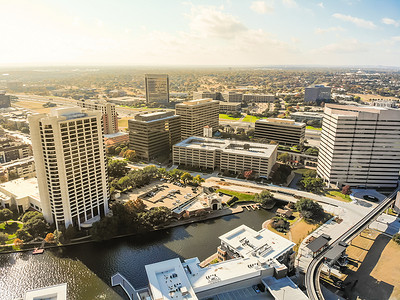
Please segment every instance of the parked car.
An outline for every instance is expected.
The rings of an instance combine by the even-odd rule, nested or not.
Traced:
[[[257,285],[254,285],[253,288],[256,293],[260,293],[260,290]]]

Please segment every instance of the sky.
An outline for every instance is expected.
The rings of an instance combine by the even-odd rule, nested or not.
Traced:
[[[358,66],[400,66],[400,0],[267,0],[263,1],[229,0],[200,0],[196,1],[152,0],[0,0],[1,13],[0,18],[0,65],[156,65],[245,66],[289,65]]]

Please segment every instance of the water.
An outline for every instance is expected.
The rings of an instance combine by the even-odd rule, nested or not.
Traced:
[[[88,299],[121,299],[126,297],[120,288],[110,288],[110,279],[113,274],[120,271],[132,284],[136,288],[144,287],[147,283],[147,278],[144,265],[177,257],[184,259],[198,256],[201,261],[216,252],[217,247],[220,243],[218,237],[243,223],[256,230],[260,229],[263,222],[274,216],[273,212],[261,210],[226,216],[221,218],[137,236],[122,238],[104,242],[96,242],[50,250],[46,250],[44,254],[34,256],[29,253],[7,254],[0,255],[0,300],[14,299],[23,295],[24,291],[35,288],[67,282],[69,299],[73,300]]]

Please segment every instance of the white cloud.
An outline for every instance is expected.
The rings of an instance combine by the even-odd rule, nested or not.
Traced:
[[[99,28],[103,27],[103,21],[98,19],[97,21],[96,19],[96,24]]]
[[[400,25],[400,21],[397,21],[393,19],[389,18],[382,18],[381,22],[382,20],[382,24],[383,23],[387,25],[395,25],[393,26],[398,27]]]
[[[330,32],[334,32],[345,31],[345,29],[339,26],[337,27],[331,27],[323,29],[321,28],[316,28],[315,31],[316,34],[324,34]]]
[[[273,7],[272,3],[267,4],[265,1],[255,1],[251,3],[250,9],[259,14],[263,14],[270,13],[274,11],[274,7]]]
[[[296,8],[298,6],[295,0],[282,0],[282,2],[286,7],[291,8]]]
[[[391,40],[396,42],[400,42],[400,36],[393,36],[391,39]]]
[[[369,47],[363,43],[362,43],[356,39],[347,39],[336,43],[329,44],[320,48],[316,49],[311,52],[316,53],[332,53],[336,54],[355,53],[366,52]]]
[[[371,21],[366,20],[348,15],[344,15],[339,13],[336,13],[332,15],[332,16],[343,21],[347,21],[352,23],[359,27],[370,29],[375,29],[376,27],[376,25]]]
[[[192,6],[191,13],[187,16],[190,21],[189,26],[193,33],[199,36],[206,37],[213,37],[225,39],[232,39],[239,33],[247,30],[246,26],[233,16],[229,14],[223,12],[221,8],[218,8],[214,6]]]
[[[321,2],[317,4],[319,7],[324,8],[324,6],[323,2]]]

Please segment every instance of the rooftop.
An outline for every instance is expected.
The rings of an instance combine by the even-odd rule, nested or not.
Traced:
[[[24,300],[66,300],[67,298],[67,285],[68,284],[65,283],[61,284],[48,287],[40,288],[32,290],[26,292]]]
[[[305,300],[309,299],[298,287],[290,278],[286,277],[279,279],[274,278],[276,277],[270,276],[271,277],[264,278],[263,281],[266,285],[268,289],[275,299],[288,299]]]
[[[205,104],[211,102],[220,102],[216,100],[214,100],[211,98],[205,98],[203,99],[196,99],[182,102],[182,103],[175,105],[178,106],[191,106]]]
[[[373,114],[378,115],[378,119],[398,120],[400,116],[400,109],[392,108],[388,107],[366,106],[345,105],[331,104],[325,104],[324,112],[331,115],[348,116],[359,117],[360,115],[364,115],[366,120],[369,119],[368,114]],[[377,118],[370,115],[373,119]]]
[[[167,119],[175,117],[177,117],[177,115],[175,115],[173,111],[160,111],[162,112],[158,112],[139,114],[135,115],[134,120],[134,121],[147,122],[152,122]]]
[[[269,119],[260,119],[255,122],[258,123],[270,123],[280,125],[278,124],[284,125],[295,126],[302,127],[307,125],[304,123],[296,122],[295,120],[291,119],[272,118],[267,118]]]
[[[18,199],[30,196],[33,197],[40,199],[39,197],[38,182],[37,178],[32,178],[26,179],[21,178],[0,184],[0,190],[2,191],[6,191],[11,194],[17,199]]]
[[[220,150],[221,152],[241,154],[243,155],[263,157],[270,157],[273,153],[277,147],[277,145],[273,145],[258,143],[240,141],[224,139],[220,139],[201,137],[197,137],[193,136],[186,139],[174,145],[178,147],[183,147],[195,149],[214,150]]]

